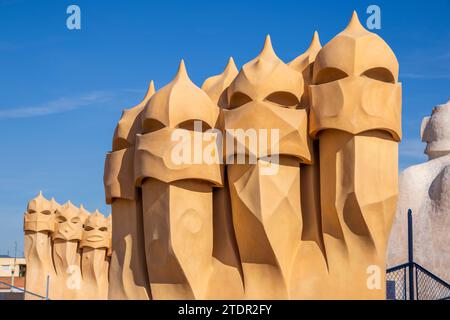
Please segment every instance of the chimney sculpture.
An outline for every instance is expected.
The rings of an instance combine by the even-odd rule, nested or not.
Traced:
[[[84,229],[80,246],[82,249],[82,260],[81,264],[82,274],[82,282],[79,299],[87,300],[108,300],[108,278],[109,264],[108,251],[111,245],[111,214],[107,219],[97,210],[87,218]]]
[[[52,261],[52,248],[51,235],[54,231],[55,227],[55,212],[54,210],[56,202],[47,200],[40,191],[38,196],[30,201],[28,204],[27,210],[24,215],[24,231],[25,235],[24,244],[24,254],[27,262],[26,283],[26,290],[35,294],[45,297],[47,293],[47,277],[54,278],[55,272]],[[40,299],[35,295],[25,294],[25,299]]]
[[[365,30],[354,13],[348,27],[322,48],[316,32],[307,51],[286,65],[276,56],[268,36],[259,56],[244,65],[239,73],[231,58],[222,74],[207,79],[201,89],[192,84],[182,61],[174,80],[153,95],[149,95],[133,112],[125,113],[116,130],[112,153],[108,154],[105,169],[105,186],[107,202],[112,203],[114,224],[109,298],[203,299],[385,299],[385,257],[387,242],[397,202],[398,143],[401,138],[401,86],[398,82],[398,61],[389,46],[378,36]],[[149,285],[138,285],[136,279],[145,279],[140,268],[146,268]],[[138,245],[141,231],[146,245]]]
[[[173,81],[155,93],[144,110],[142,121],[143,134],[137,137],[135,166],[137,183],[142,189],[144,230],[147,265],[152,295],[153,299],[204,299],[208,294],[209,281],[212,269],[213,233],[213,186],[222,186],[221,166],[217,163],[205,164],[202,159],[208,145],[215,144],[216,134],[202,132],[216,126],[219,110],[202,90],[194,85],[189,78],[182,60],[177,73]]]
[[[330,298],[351,299],[385,299],[385,258],[387,242],[397,203],[398,185],[398,143],[401,138],[401,86],[398,82],[398,61],[389,46],[377,35],[369,32],[362,26],[355,12],[347,28],[321,49],[316,58],[313,68],[313,84],[310,88],[311,105],[310,126],[310,136],[319,140],[320,170],[320,187],[322,226],[328,270],[327,290]],[[371,284],[367,277],[372,273],[379,276]]]
[[[326,255],[323,238],[320,202],[320,170],[319,143],[309,138],[308,142],[311,152],[312,164],[302,164],[300,176],[302,217],[302,239],[296,256],[293,262],[292,269],[297,271],[292,274],[291,281],[291,296],[300,299],[317,299],[322,297],[323,292],[327,292],[327,285],[322,281],[326,276],[327,272]],[[307,50],[288,64],[292,68],[302,73],[304,81],[304,91],[300,105],[306,109],[309,117],[311,110],[311,101],[309,93],[309,87],[312,83],[314,62],[322,47],[319,40],[318,32],[316,31]]]
[[[112,236],[112,251],[110,273],[109,299],[124,299],[147,300],[150,296],[144,246],[143,224],[141,190],[135,187],[134,178],[134,160],[136,135],[141,132],[141,115],[146,105],[155,91],[153,80],[151,81],[146,95],[143,101],[133,108],[124,111],[115,131],[113,141],[113,151],[107,155],[105,164],[104,179],[106,198],[106,203],[111,204],[113,225],[121,226],[113,229]]]
[[[273,49],[268,35],[263,49],[258,57],[244,65],[228,89],[228,107],[224,112],[224,122],[227,132],[227,170],[230,189],[233,221],[243,272],[246,299],[288,299],[292,269],[292,262],[296,254],[301,238],[302,225],[300,193],[300,163],[310,163],[311,156],[307,140],[307,114],[305,109],[300,107],[300,102],[303,91],[303,81],[302,74],[289,67],[278,58]],[[236,143],[236,149],[228,143],[231,136]],[[239,163],[239,157],[245,157],[245,163]],[[275,129],[279,133],[273,136]]]
[[[56,273],[56,277],[51,282],[51,287],[52,294],[60,299],[68,300],[75,299],[77,295],[77,291],[81,286],[81,270],[80,266],[81,258],[81,251],[78,243],[82,240],[83,226],[86,219],[86,213],[69,201],[56,210],[56,222],[55,231],[52,236],[53,242],[53,256]]]
[[[107,218],[97,211],[92,216],[81,204],[80,209],[73,205],[70,201],[61,206],[53,198],[49,202],[41,193],[29,202],[27,211],[24,215],[25,248],[24,252],[27,263],[26,282],[26,290],[34,294],[25,294],[25,299],[41,299],[47,297],[52,300],[60,300],[87,299],[94,300],[107,299],[109,262],[111,253],[111,215]]]
[[[214,188],[213,193],[213,262],[214,266],[210,284],[210,293],[209,298],[218,299],[242,299],[244,296],[244,291],[241,265],[233,226],[231,208],[230,195],[227,174],[227,168],[223,165],[223,188]],[[202,90],[206,92],[213,102],[213,103],[221,108],[217,128],[224,132],[223,110],[228,104],[227,89],[239,72],[235,65],[233,58],[230,57],[228,62],[224,70],[221,74],[213,76],[205,80],[202,86]],[[222,155],[225,146],[222,143]]]

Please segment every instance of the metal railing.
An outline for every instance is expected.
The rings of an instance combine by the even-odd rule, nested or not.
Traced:
[[[420,265],[414,262],[413,253],[413,239],[412,216],[412,211],[408,209],[408,263],[402,264],[394,267],[387,270],[386,276],[387,284],[387,299],[394,300],[450,300],[450,285]]]
[[[446,300],[450,299],[450,285],[423,267],[418,264],[413,262],[412,264],[408,263],[404,264],[388,269],[386,274],[387,282],[387,298],[391,300]]]

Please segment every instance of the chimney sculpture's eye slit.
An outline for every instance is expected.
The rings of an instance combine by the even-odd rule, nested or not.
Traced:
[[[155,119],[146,119],[145,121],[144,119],[142,126],[143,134],[150,133],[161,129],[165,127],[165,125],[159,121]]]
[[[252,99],[247,95],[241,92],[235,92],[232,96],[230,100],[230,109],[238,108],[239,107],[243,105],[252,101]]]
[[[199,119],[189,119],[191,120],[187,120],[177,125],[177,128],[191,131],[195,131],[197,125],[197,128],[200,124],[201,126],[201,132],[204,132],[210,129],[212,129],[210,125],[204,121],[203,121]]]
[[[375,67],[377,68],[372,68],[367,70],[360,75],[365,77],[384,82],[391,83],[395,83],[395,79],[393,75],[388,69],[381,67]]]
[[[347,77],[348,75],[343,71],[339,69],[335,68],[325,68],[318,73],[315,83],[316,84],[321,85],[319,84],[324,84],[330,82],[339,80]]]
[[[280,106],[285,107],[295,108],[299,103],[299,101],[297,97],[293,94],[285,91],[278,91],[272,93],[265,98],[265,101],[267,101]]]

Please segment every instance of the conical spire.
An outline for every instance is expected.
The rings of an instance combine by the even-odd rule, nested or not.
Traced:
[[[226,100],[223,95],[224,92],[235,78],[239,72],[236,66],[232,57],[230,57],[226,66],[224,70],[221,74],[213,76],[205,80],[202,86],[202,90],[206,92],[213,102],[221,107],[226,107]]]
[[[141,102],[137,105],[129,109],[123,110],[121,118],[118,123],[113,138],[113,151],[129,148],[129,147],[134,145],[137,132],[140,133],[141,127],[141,121],[140,117],[142,111],[148,103],[150,99],[155,93],[155,87],[153,79],[151,80],[148,87],[146,94]]]
[[[317,31],[315,31],[309,46],[307,50],[289,63],[288,65],[292,68],[300,72],[302,72],[312,63],[313,63],[318,53],[322,47],[320,42],[319,35]]]
[[[344,29],[342,33],[349,33],[353,34],[362,33],[371,33],[365,29],[361,23],[359,19],[356,11],[353,11],[352,16],[346,28]]]
[[[237,75],[238,71],[238,70],[235,64],[233,57],[229,57],[228,63],[227,64],[223,72],[223,74],[236,73]]]
[[[176,76],[175,75],[174,81],[184,79],[182,80],[188,79],[186,80],[190,80],[187,72],[185,64],[184,59],[181,59]]]
[[[59,208],[58,209],[59,212],[63,212],[62,211],[66,212],[71,211],[79,213],[79,208],[77,207],[69,200]]]
[[[178,70],[173,80],[154,94],[145,108],[142,115],[142,126],[143,132],[151,132],[155,123],[164,127],[175,128],[180,124],[186,121],[194,120],[201,120],[208,124],[210,127],[214,127],[218,116],[219,111],[212,102],[208,95],[194,84],[190,79],[187,72],[184,60],[182,59],[179,65]],[[186,101],[190,101],[192,108],[186,108]]]
[[[348,75],[360,75],[370,69],[377,68],[382,68],[386,69],[391,73],[394,80],[398,82],[398,62],[392,50],[384,40],[378,35],[365,29],[359,20],[356,12],[353,12],[351,19],[345,29],[337,35],[322,48],[318,54],[314,63],[313,74],[314,83],[317,79],[317,77],[325,68],[334,68],[342,71]]]
[[[275,52],[273,48],[271,39],[270,35],[267,35],[265,39],[264,45],[258,57],[258,58],[263,59],[274,59],[274,58],[278,59],[278,57]]]
[[[244,65],[239,73],[230,85],[227,91],[227,101],[231,102],[234,93],[239,92],[244,93],[252,99],[258,99],[258,97],[263,91],[266,95],[270,93],[280,91],[290,92],[300,99],[303,92],[303,81],[302,74],[282,61],[276,54],[273,48],[270,35],[266,35],[264,46],[258,56]]]
[[[148,101],[150,98],[155,92],[155,87],[154,82],[152,79],[149,84],[147,92],[144,98],[145,101]]]
[[[85,208],[83,204],[82,205],[81,203],[79,208],[81,212],[85,213],[90,214],[88,210]]]
[[[309,47],[307,50],[307,52],[313,51],[317,51],[321,49],[322,45],[321,45],[319,36],[318,31],[315,31]]]
[[[38,195],[36,197],[29,201],[27,208],[27,211],[40,211],[48,209],[50,209],[50,201],[44,197],[42,191],[39,191]]]

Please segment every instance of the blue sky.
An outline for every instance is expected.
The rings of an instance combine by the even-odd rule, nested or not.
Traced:
[[[419,130],[422,117],[429,114],[434,105],[446,102],[450,97],[450,1],[311,1],[159,1],[45,0],[0,0],[0,133],[1,137],[0,176],[0,253],[12,252],[16,239],[22,254],[22,215],[28,201],[41,189],[48,198],[53,196],[61,203],[70,200],[78,205],[82,203],[91,211],[98,208],[106,214],[110,211],[104,202],[102,178],[105,152],[110,150],[113,131],[123,109],[137,104],[143,96],[149,81],[153,78],[158,89],[169,82],[175,73],[180,59],[184,57],[191,80],[200,85],[207,76],[221,72],[229,56],[233,56],[239,67],[257,55],[262,46],[266,34],[270,34],[276,52],[284,61],[290,61],[307,48],[314,30],[318,30],[322,43],[326,43],[346,26],[353,10],[357,11],[363,23],[367,18],[366,9],[372,3],[381,7],[382,29],[376,31],[389,43],[400,61],[400,79],[403,84],[403,121],[404,139],[400,148],[400,168],[422,162],[424,145],[420,143]],[[66,9],[72,3],[81,7],[82,31],[69,31],[66,27]]]

